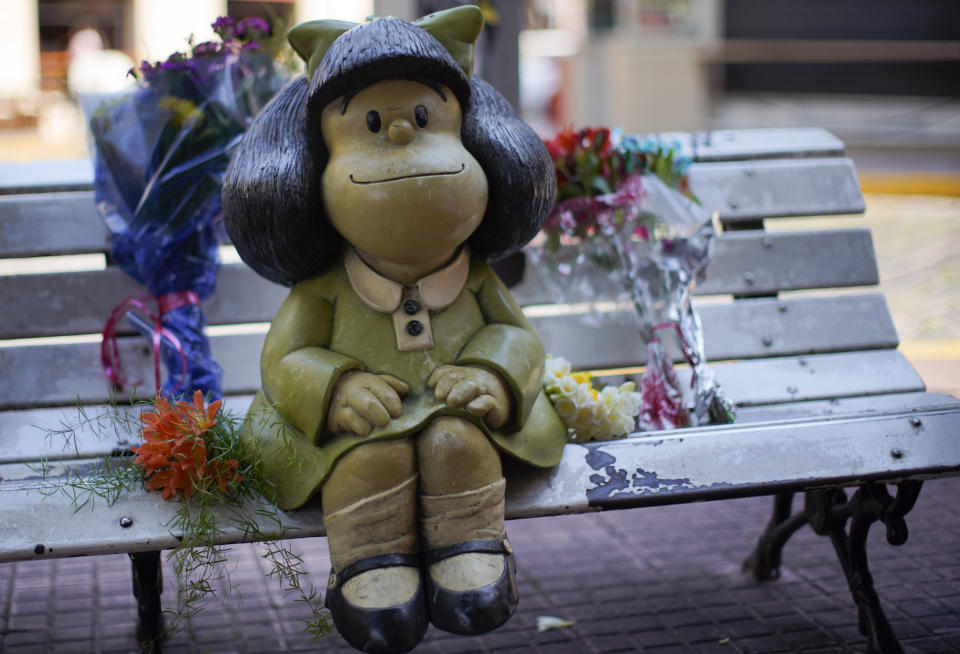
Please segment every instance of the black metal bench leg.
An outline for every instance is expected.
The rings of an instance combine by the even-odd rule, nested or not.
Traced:
[[[858,610],[860,632],[867,638],[867,654],[903,654],[903,650],[881,606],[868,565],[866,542],[870,527],[875,521],[881,521],[887,526],[887,541],[893,545],[900,545],[907,541],[908,531],[903,517],[913,508],[923,482],[910,480],[897,484],[898,491],[896,497],[891,497],[884,484],[867,484],[860,487],[848,501],[843,490],[808,492],[806,509],[811,525],[818,534],[829,535],[836,551]],[[849,530],[846,525],[849,518]]]
[[[792,514],[792,506],[794,493],[779,493],[774,498],[774,507],[773,514],[764,531],[758,540],[756,547],[743,563],[743,569],[751,571],[757,581],[767,581],[779,578],[783,547],[792,535],[808,521],[805,513]]]
[[[164,635],[161,611],[162,573],[160,551],[129,554],[132,566],[133,592],[138,604],[139,623],[137,635],[142,651],[148,654],[161,654],[161,641]]]

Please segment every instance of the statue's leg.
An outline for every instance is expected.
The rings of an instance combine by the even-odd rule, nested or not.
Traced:
[[[427,596],[431,621],[439,628],[455,633],[469,635],[482,633],[502,625],[515,611],[518,602],[512,551],[505,537],[504,520],[504,481],[498,452],[480,429],[468,421],[445,416],[434,421],[417,439],[417,456],[420,475],[420,511],[426,576]]]
[[[355,448],[339,461],[321,490],[324,515],[332,566],[326,602],[338,631],[355,648],[369,652],[406,652],[420,642],[429,623],[420,573],[416,518],[417,481],[414,445],[409,439],[368,443]]]

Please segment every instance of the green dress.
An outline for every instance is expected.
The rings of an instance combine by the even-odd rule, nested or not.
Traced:
[[[402,351],[396,317],[360,296],[348,273],[343,260],[327,273],[294,286],[275,318],[266,338],[261,363],[262,387],[251,406],[242,433],[252,455],[261,458],[265,475],[278,486],[278,505],[286,510],[304,505],[319,489],[339,457],[356,446],[372,440],[406,437],[423,429],[433,418],[443,415],[461,416],[480,426],[499,450],[536,467],[551,467],[558,464],[568,432],[542,390],[544,352],[540,340],[511,295],[484,261],[464,258],[462,286],[458,284],[442,308],[430,310],[426,328],[432,332],[432,347]],[[325,420],[334,385],[342,374],[353,369],[396,376],[410,386],[408,394],[402,398],[402,414],[384,427],[376,427],[366,436],[324,433]],[[431,373],[442,364],[486,366],[500,375],[511,393],[513,411],[509,422],[498,430],[488,429],[480,419],[436,400],[426,383]]]

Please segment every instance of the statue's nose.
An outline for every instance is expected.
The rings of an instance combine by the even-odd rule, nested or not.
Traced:
[[[398,145],[405,145],[411,141],[413,133],[412,125],[405,119],[401,118],[397,118],[390,123],[388,130],[388,138],[394,143]]]

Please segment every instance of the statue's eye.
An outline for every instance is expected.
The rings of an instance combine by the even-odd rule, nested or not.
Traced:
[[[379,113],[375,110],[371,110],[366,115],[366,123],[369,130],[374,133],[378,133],[381,128],[381,118]]]
[[[415,120],[417,125],[421,128],[427,127],[428,119],[428,112],[426,108],[422,105],[417,105],[415,108]]]

